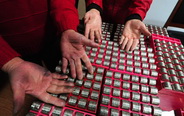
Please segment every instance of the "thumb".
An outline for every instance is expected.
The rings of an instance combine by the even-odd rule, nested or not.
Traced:
[[[86,37],[83,36],[83,38],[82,36],[80,41],[82,45],[84,45],[92,47],[99,47],[99,44],[98,44],[91,40],[86,38]]]
[[[147,36],[150,36],[151,34],[145,26],[141,26],[141,30],[140,28],[141,33],[142,33]]]
[[[25,91],[19,86],[15,87],[13,87],[13,92],[14,96],[13,94],[14,100],[14,114],[18,113],[19,109],[20,110],[24,103],[25,95]]]
[[[85,25],[89,20],[91,18],[87,15],[85,15],[84,20]]]

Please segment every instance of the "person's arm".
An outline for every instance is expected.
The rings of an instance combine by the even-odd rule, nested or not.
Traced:
[[[91,4],[95,4],[101,8],[103,8],[102,4],[102,0],[86,0],[86,5],[87,7],[91,5]]]
[[[28,62],[23,60],[19,57],[16,57],[12,59],[5,64],[3,66],[1,70],[9,74],[10,81],[13,92],[14,106],[14,112],[15,114],[20,110],[24,103],[25,95],[25,94],[29,94],[47,103],[53,104],[57,106],[64,106],[65,104],[66,103],[62,100],[49,94],[50,93],[58,94],[63,93],[69,93],[73,91],[73,87],[74,85],[73,83],[69,83],[58,79],[65,79],[68,77],[66,76],[61,76],[60,74],[52,73],[46,69],[34,63]]]
[[[145,17],[147,12],[149,9],[153,0],[132,0],[130,7],[127,9],[129,10],[128,17],[127,16],[126,21],[133,19],[138,19],[142,21]]]
[[[103,5],[102,4],[102,0],[85,0],[86,2],[86,12],[90,11],[92,9],[97,9],[95,10],[99,11],[100,15],[102,16]]]
[[[17,113],[20,109],[24,103],[25,95],[25,94],[29,94],[45,102],[53,104],[57,106],[64,106],[65,102],[62,100],[58,98],[51,96],[48,92],[56,94],[63,93],[68,93],[73,91],[72,87],[75,85],[72,83],[68,83],[57,79],[64,79],[68,77],[64,76],[60,76],[59,74],[52,73],[47,70],[44,68],[36,64],[29,62],[25,61],[19,57],[22,56],[14,50],[1,36],[0,39],[0,68],[1,70],[9,75],[11,86],[13,91],[14,105],[14,113]]]
[[[65,74],[68,64],[70,67],[70,69],[72,77],[74,78],[79,77],[77,78],[82,79],[83,77],[82,67],[81,60],[83,61],[87,68],[90,73],[93,73],[93,69],[89,59],[86,54],[83,46],[99,47],[97,46],[99,45],[89,40],[82,35],[77,32],[77,27],[79,23],[78,13],[76,8],[75,7],[75,0],[51,0],[51,15],[53,16],[54,20],[56,23],[60,32],[62,33],[61,36],[60,45],[61,53],[62,59],[61,57],[62,63],[62,70]]]
[[[125,21],[125,26],[119,43],[120,43],[122,49],[125,49],[125,51],[131,51],[135,49],[139,42],[139,40],[141,33],[147,36],[151,35],[151,34],[147,29],[145,25],[142,21],[145,17],[147,12],[149,9],[152,2],[152,0],[132,0],[132,2],[128,10],[129,12],[129,14]]]
[[[59,32],[60,33],[61,33],[69,29],[71,29],[75,31],[77,31],[77,27],[79,24],[79,18],[77,9],[75,7],[76,0],[51,0],[51,15],[53,18],[58,28]]]
[[[11,47],[3,38],[4,37],[0,36],[0,68],[1,70],[2,66],[15,57],[17,57],[21,55],[18,53],[13,49]]]
[[[85,31],[85,37],[91,39],[93,42],[95,39],[99,42],[101,41],[102,33],[101,34],[102,19],[101,20],[102,12],[102,0],[86,0],[86,13],[84,17]]]

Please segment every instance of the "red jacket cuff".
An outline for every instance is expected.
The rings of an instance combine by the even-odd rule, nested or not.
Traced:
[[[86,0],[86,5],[88,6],[93,3],[96,4],[102,8],[103,8],[102,4],[102,0]]]

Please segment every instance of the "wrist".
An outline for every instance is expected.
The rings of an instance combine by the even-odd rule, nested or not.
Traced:
[[[129,20],[125,23],[130,22],[136,22],[134,21],[139,22],[143,22],[141,20],[137,19],[133,19]]]
[[[5,64],[3,65],[2,70],[3,71],[7,73],[11,72],[13,70],[23,62],[25,61],[19,57],[16,57],[12,59]]]
[[[72,29],[68,29],[63,32],[64,33],[70,32],[74,32],[76,31]]]
[[[136,19],[142,21],[142,19],[140,15],[138,14],[133,14],[129,16],[125,19],[125,23],[129,21],[130,20]]]
[[[102,17],[102,8],[98,5],[94,3],[93,3],[89,5],[88,5],[86,9],[86,12],[91,11],[89,10],[94,9],[98,11],[99,11],[99,12]]]
[[[96,14],[100,15],[100,12],[99,11],[95,9],[91,9],[90,12],[92,12]]]
[[[76,31],[72,29],[68,29],[63,32],[61,37],[62,37],[67,35],[68,37],[68,33],[72,33],[76,32]]]

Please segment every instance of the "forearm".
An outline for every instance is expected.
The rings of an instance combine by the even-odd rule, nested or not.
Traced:
[[[20,57],[16,57],[12,59],[2,66],[2,71],[9,73],[10,72],[13,70],[15,69],[13,68],[15,68],[24,61],[24,59],[23,61]]]
[[[145,18],[146,14],[150,7],[152,2],[152,0],[133,0],[131,4],[131,5],[128,10],[129,10],[129,14],[128,17],[133,17],[130,15],[134,15],[135,14],[140,16],[141,20],[143,20]]]
[[[92,4],[86,5],[86,12],[90,11],[91,10],[96,10],[100,13],[101,17],[103,13],[102,8],[100,5],[94,3],[90,3]]]
[[[140,15],[138,14],[132,14],[128,16],[125,20],[125,25],[126,23],[126,22],[130,20],[135,19],[142,21],[142,19]]]
[[[92,4],[94,4],[98,6],[102,9],[103,9],[102,0],[84,0],[86,1],[86,5],[87,7],[91,5]]]
[[[66,30],[71,29],[77,31],[77,27],[79,23],[78,11],[77,10],[75,7],[75,0],[51,0],[51,16],[53,16],[55,22],[60,32],[62,32]]]
[[[11,47],[3,38],[3,37],[0,36],[0,68],[4,67],[2,66],[4,65],[12,59],[18,56],[20,56],[20,54],[18,53],[12,48]]]

